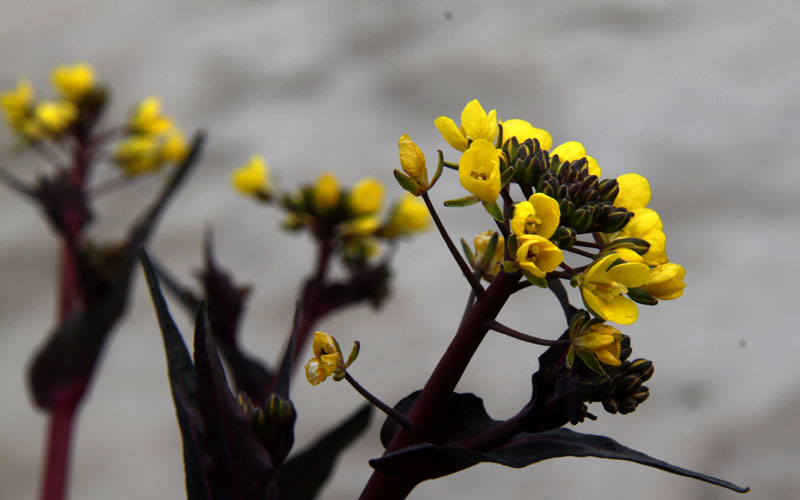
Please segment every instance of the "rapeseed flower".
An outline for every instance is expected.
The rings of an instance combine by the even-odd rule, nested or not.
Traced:
[[[618,264],[621,260],[615,252],[601,257],[593,263],[581,274],[576,276],[574,284],[579,287],[584,303],[593,314],[606,320],[626,325],[635,322],[638,317],[638,310],[634,301],[625,296],[630,288],[641,287],[650,277],[650,268],[644,263],[622,261]]]
[[[341,190],[338,179],[331,173],[323,173],[318,179],[312,188],[314,205],[319,210],[323,212],[331,211],[337,207],[340,201],[341,195]]]
[[[518,237],[518,244],[515,256],[520,269],[538,278],[544,278],[548,272],[554,271],[563,260],[563,252],[554,244],[542,236],[526,234]]]
[[[95,82],[95,75],[92,66],[84,62],[79,62],[72,65],[59,65],[51,72],[51,82],[56,91],[65,99],[74,102],[78,102],[94,88]]]
[[[521,236],[527,234],[534,234],[546,238],[550,238],[555,232],[559,225],[561,214],[559,205],[557,201],[548,195],[541,193],[535,193],[530,197],[528,201],[521,202],[516,204],[511,222],[511,228],[514,234]]]
[[[333,375],[335,379],[340,379],[344,376],[345,363],[341,350],[337,341],[332,336],[318,330],[314,335],[312,346],[314,357],[308,361],[305,367],[306,375],[308,382],[315,386],[322,382],[329,376]]]
[[[356,183],[350,191],[348,200],[350,207],[354,214],[359,215],[371,214],[380,210],[382,204],[385,191],[384,187],[380,182],[373,178],[364,178]]]
[[[476,98],[469,102],[462,111],[460,128],[455,123],[451,118],[443,116],[438,117],[434,123],[447,143],[459,151],[466,151],[470,145],[470,141],[485,140],[493,143],[497,133],[498,126],[496,109],[487,113]]]
[[[551,157],[557,155],[562,162],[566,161],[573,162],[586,157],[589,175],[601,176],[602,171],[597,162],[594,158],[586,154],[586,151],[584,147],[580,142],[574,141],[570,141],[560,145],[549,152]]]
[[[534,139],[538,140],[539,144],[542,149],[549,150],[552,145],[552,136],[545,130],[534,127],[527,121],[519,119],[512,119],[499,122],[502,126],[504,143],[514,137],[521,143],[528,139]]]
[[[242,194],[249,196],[264,197],[268,197],[271,190],[270,173],[267,165],[263,156],[259,154],[254,154],[250,159],[248,163],[239,167],[231,173],[231,182],[234,188]]]
[[[500,160],[501,151],[496,149],[492,143],[483,139],[479,139],[471,143],[468,150],[463,153],[459,162],[459,178],[462,185],[465,189],[475,195],[485,203],[492,203],[496,201],[501,189]]]

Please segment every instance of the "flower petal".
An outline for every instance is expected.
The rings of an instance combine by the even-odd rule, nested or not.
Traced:
[[[434,123],[436,127],[440,132],[447,143],[454,148],[460,151],[466,151],[468,147],[468,142],[466,137],[459,129],[452,119],[444,116],[441,116],[436,119]]]

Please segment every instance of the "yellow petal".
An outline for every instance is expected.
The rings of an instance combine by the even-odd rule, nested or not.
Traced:
[[[552,137],[546,130],[533,127],[529,122],[519,119],[512,119],[501,122],[503,127],[503,143],[515,136],[519,144],[528,139],[537,139],[542,149],[549,150],[552,145]]]
[[[436,127],[440,132],[445,141],[454,148],[460,151],[466,151],[469,145],[466,137],[451,118],[443,116],[441,116],[436,119],[434,123]]]
[[[594,176],[601,177],[602,173],[601,167],[598,164],[595,158],[591,156],[587,155],[585,157],[587,161],[588,171],[589,174]]]
[[[501,182],[499,168],[499,152],[492,143],[480,139],[471,143],[470,148],[462,154],[459,163],[459,178],[463,187],[468,191],[477,196],[484,202],[490,203],[496,201],[501,188]]]
[[[618,194],[614,202],[614,206],[626,208],[630,211],[637,209],[646,207],[651,198],[651,191],[649,183],[645,177],[635,173],[629,173],[618,177],[617,180],[619,188]]]
[[[628,298],[620,295],[614,298],[609,304],[608,310],[610,311],[610,316],[604,319],[624,325],[626,325],[634,323],[638,317],[638,310],[635,302]]]
[[[385,190],[382,184],[374,178],[365,178],[356,183],[350,193],[349,200],[351,208],[355,214],[370,214],[380,210],[383,200]]]
[[[487,114],[477,99],[471,101],[467,104],[462,112],[461,119],[461,125],[464,130],[467,137],[473,140],[483,139],[491,142],[495,138],[497,127],[496,109]]]
[[[557,201],[553,198],[543,193],[535,193],[528,200],[533,206],[536,216],[540,220],[535,233],[545,238],[550,238],[555,232],[559,225],[561,215],[560,211],[560,207]]]
[[[610,280],[620,283],[629,288],[634,288],[639,287],[649,279],[650,275],[650,269],[646,264],[640,263],[623,263],[613,267],[606,272],[606,277]]]
[[[671,300],[681,296],[685,287],[683,280],[685,276],[685,269],[680,265],[673,263],[665,263],[651,270],[650,277],[643,287],[646,291],[656,298],[664,300]]]
[[[403,134],[398,141],[399,153],[402,170],[411,177],[421,182],[427,183],[427,173],[425,156],[421,150],[410,138],[407,134]]]
[[[551,151],[550,152],[550,157],[558,155],[560,161],[575,161],[585,157],[586,155],[586,151],[583,145],[576,141],[570,141],[560,145]]]

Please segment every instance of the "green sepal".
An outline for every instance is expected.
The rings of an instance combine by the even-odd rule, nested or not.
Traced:
[[[518,240],[516,234],[511,233],[506,240],[506,244],[510,255],[516,255],[517,250],[519,245]]]
[[[469,195],[464,197],[445,201],[444,205],[448,207],[464,207],[473,205],[479,202],[480,198],[475,195]]]
[[[640,304],[647,305],[656,305],[659,301],[645,290],[642,288],[638,287],[628,289],[627,296],[634,301]]]
[[[566,362],[566,366],[571,369],[574,363],[574,361],[575,349],[571,348],[570,348],[567,353],[565,360]]]
[[[462,250],[463,248],[464,253],[467,258],[467,261],[474,267],[475,263],[475,259],[474,254],[468,244],[464,239],[465,238],[461,238]]]
[[[428,189],[432,188],[438,180],[443,172],[444,162],[443,153],[441,150],[437,150],[439,160],[438,161],[436,170],[433,177],[429,183]]]
[[[496,202],[482,202],[483,206],[488,213],[497,221],[503,223],[504,219],[502,212],[499,206]]]
[[[480,265],[480,269],[486,269],[489,267],[492,257],[493,257],[497,247],[498,237],[499,236],[497,232],[494,232],[487,246],[482,258]]]
[[[530,283],[538,287],[543,288],[547,288],[547,283],[545,279],[538,277],[523,269],[520,269],[522,273]]]
[[[501,189],[505,187],[513,178],[515,171],[515,167],[507,167],[501,174]]]
[[[587,367],[596,373],[603,375],[605,374],[601,364],[594,354],[590,352],[584,351],[578,349],[577,352],[578,357],[580,358]]]
[[[512,273],[516,272],[520,270],[519,264],[515,261],[514,261],[507,260],[502,262],[502,266],[503,270],[507,273]]]
[[[611,242],[604,247],[603,251],[607,252],[621,248],[627,248],[632,250],[641,255],[647,252],[651,245],[645,240],[637,238],[623,238]]]
[[[394,176],[397,181],[403,189],[415,196],[419,196],[422,192],[422,191],[419,185],[415,180],[403,173],[396,168],[394,171]]]

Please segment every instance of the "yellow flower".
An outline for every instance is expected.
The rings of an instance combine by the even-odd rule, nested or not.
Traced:
[[[499,169],[501,152],[495,148],[493,144],[486,140],[480,139],[473,142],[467,151],[462,154],[459,163],[459,178],[463,187],[486,203],[495,202],[501,189],[501,177]]]
[[[557,201],[546,194],[540,193],[535,193],[527,201],[516,203],[511,223],[511,228],[514,234],[521,236],[525,234],[535,234],[549,239],[555,232],[559,225],[561,215],[559,205]]]
[[[235,189],[242,194],[250,196],[268,196],[271,188],[270,181],[270,173],[263,156],[259,154],[254,154],[250,159],[248,163],[239,167],[231,173],[231,182]]]
[[[586,154],[586,150],[582,144],[576,141],[570,141],[560,145],[551,151],[550,152],[550,156],[558,155],[560,161],[564,162],[565,161],[573,162],[581,159],[586,157],[589,174],[600,177],[602,172],[596,160],[592,157]]]
[[[629,173],[618,177],[617,180],[619,190],[616,198],[614,202],[614,206],[625,208],[630,211],[640,208],[645,208],[651,199],[651,191],[649,183],[645,177],[635,173]]]
[[[0,95],[0,102],[7,121],[11,127],[16,129],[16,125],[31,114],[33,102],[33,88],[31,82],[27,79],[21,79],[14,90],[7,91]]]
[[[584,303],[594,314],[606,320],[622,324],[630,324],[636,321],[638,314],[637,306],[632,300],[624,296],[630,288],[641,287],[650,278],[650,269],[646,264],[623,262],[612,267],[620,259],[616,253],[603,256],[589,266],[582,274],[577,276],[576,283],[580,288]]]
[[[155,96],[149,96],[139,102],[132,112],[128,122],[128,126],[131,132],[139,134],[159,134],[164,133],[173,128],[173,122],[171,118],[161,114],[161,101],[159,97]]]
[[[563,253],[560,249],[547,239],[541,236],[526,234],[518,237],[518,247],[516,253],[516,260],[522,270],[527,272],[538,278],[544,278],[547,273],[555,270],[563,260]]]
[[[342,232],[348,236],[367,236],[375,233],[380,228],[380,219],[375,215],[368,215],[349,220],[342,224]]]
[[[177,164],[183,161],[188,151],[188,147],[182,132],[176,128],[172,128],[160,135],[160,140],[162,141],[161,160],[165,162]]]
[[[384,235],[389,238],[409,235],[415,232],[423,231],[428,229],[430,225],[430,216],[426,205],[414,196],[410,194],[406,193],[402,199],[394,206],[390,213],[389,219],[383,231]]]
[[[499,273],[501,263],[504,259],[505,247],[505,241],[502,235],[498,235],[497,241],[494,253],[484,271],[484,276],[489,282]],[[475,258],[479,265],[483,260],[489,243],[492,237],[496,232],[490,230],[479,234],[474,238]]]
[[[57,136],[61,134],[69,128],[77,116],[77,110],[75,106],[71,101],[43,101],[37,104],[34,110],[34,115],[37,121],[47,133]]]
[[[324,212],[335,209],[339,203],[341,195],[341,191],[338,179],[332,173],[323,173],[318,179],[316,183],[313,187],[313,200],[317,209]]]
[[[596,356],[598,360],[607,365],[614,366],[620,366],[621,362],[619,358],[621,350],[621,343],[622,335],[620,331],[610,325],[600,324],[592,324],[581,332],[570,339],[571,342],[570,351],[567,356],[567,364],[570,369],[572,366],[572,361],[574,357],[573,352],[579,355],[588,354],[592,354]]]
[[[58,93],[64,98],[73,102],[78,102],[94,88],[95,77],[93,68],[88,64],[84,62],[79,62],[70,66],[66,65],[59,65],[51,72],[51,83]]]
[[[683,280],[685,276],[685,269],[680,265],[673,263],[666,263],[651,269],[649,278],[641,287],[656,299],[669,300],[675,299],[681,296],[685,287]]]
[[[425,156],[421,150],[410,138],[407,134],[403,134],[398,141],[400,161],[402,170],[410,177],[416,181],[421,187],[427,187],[428,181]]]
[[[529,122],[519,119],[513,119],[500,122],[503,128],[503,141],[504,143],[514,137],[521,143],[528,139],[537,139],[542,149],[549,150],[552,145],[552,136],[545,130],[533,127]]]
[[[157,169],[161,164],[161,154],[162,146],[161,142],[157,136],[147,135],[133,135],[117,143],[114,149],[113,156],[114,160],[124,171],[128,175],[134,176],[151,172]]]
[[[374,213],[380,210],[383,200],[385,190],[382,184],[374,178],[364,178],[355,184],[349,194],[349,205],[354,214],[361,215]]]
[[[318,330],[314,335],[312,346],[314,356],[305,366],[307,380],[315,386],[322,382],[329,376],[334,375],[335,378],[344,372],[345,365],[343,356],[340,348],[336,340],[331,336]]]
[[[482,139],[490,142],[494,141],[497,131],[497,115],[496,110],[492,110],[487,114],[478,100],[472,100],[464,108],[461,115],[461,126],[457,127],[454,121],[450,118],[443,116],[438,117],[435,121],[435,125],[442,135],[446,142],[457,150],[464,151],[468,149],[470,140],[474,141]]]
[[[636,238],[645,240],[651,245],[646,253],[641,256],[643,260],[647,265],[655,266],[669,262],[665,250],[666,237],[660,217],[656,211],[646,208],[637,208],[632,210],[634,215],[625,226],[623,229],[611,236],[610,241],[625,238]]]

